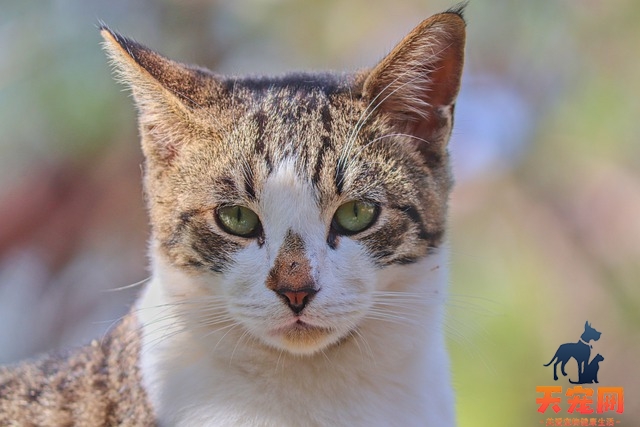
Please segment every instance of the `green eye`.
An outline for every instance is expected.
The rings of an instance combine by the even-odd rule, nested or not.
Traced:
[[[349,235],[357,233],[364,230],[373,224],[378,214],[378,209],[376,205],[372,203],[364,201],[350,201],[340,206],[337,210],[334,216],[334,225],[341,234]]]
[[[226,206],[222,207],[217,210],[217,216],[222,227],[228,233],[244,237],[254,237],[260,228],[260,222],[256,213],[246,207],[234,205],[235,206]]]

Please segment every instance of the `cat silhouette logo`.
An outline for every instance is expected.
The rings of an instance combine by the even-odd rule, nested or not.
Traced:
[[[598,377],[599,363],[604,360],[604,356],[597,354],[590,362],[591,348],[590,341],[595,341],[599,340],[601,333],[591,326],[588,321],[585,324],[585,329],[578,342],[566,343],[559,346],[551,361],[543,366],[550,366],[553,362],[554,376],[554,380],[558,381],[557,369],[557,365],[561,364],[560,369],[564,377],[568,375],[564,368],[571,358],[575,359],[578,365],[578,378],[576,382],[569,378],[570,383],[575,384],[583,384],[598,383]]]

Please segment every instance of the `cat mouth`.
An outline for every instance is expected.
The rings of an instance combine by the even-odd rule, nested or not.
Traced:
[[[325,346],[328,341],[332,341],[332,337],[334,333],[333,329],[322,326],[317,326],[299,318],[294,318],[285,324],[270,331],[269,335],[277,340],[282,345],[289,350],[295,353],[312,353]]]
[[[296,331],[300,332],[303,331],[322,330],[329,331],[329,329],[324,327],[314,325],[300,318],[293,318],[286,324],[282,326],[276,328],[272,330],[270,334],[274,336],[280,336],[284,334],[290,333],[292,331]]]

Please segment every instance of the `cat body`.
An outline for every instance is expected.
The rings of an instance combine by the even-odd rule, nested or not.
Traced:
[[[139,372],[150,412],[159,426],[224,426],[455,425],[454,402],[443,329],[448,260],[445,239],[447,203],[452,184],[447,146],[453,123],[453,111],[462,71],[465,30],[460,8],[436,15],[423,22],[372,70],[351,74],[294,74],[278,78],[219,77],[207,70],[174,62],[103,27],[106,48],[118,75],[132,90],[138,109],[142,147],[145,155],[145,189],[152,228],[150,251],[153,275],[135,306],[128,333],[140,348],[131,372]],[[9,402],[16,394],[0,395]]]
[[[155,416],[144,389],[138,362],[141,344],[139,326],[134,315],[127,315],[101,342],[93,341],[90,345],[67,353],[46,355],[33,362],[26,362],[13,367],[0,367],[0,425],[16,427],[36,426],[43,427],[76,426],[156,426]]]

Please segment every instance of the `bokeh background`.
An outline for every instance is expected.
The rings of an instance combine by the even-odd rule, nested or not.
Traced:
[[[640,105],[640,3],[636,0],[489,1],[475,0],[467,7],[468,33],[467,61],[451,146],[458,183],[451,202],[452,285],[447,326],[461,426],[538,426],[555,413],[538,414],[536,385],[554,385],[551,368],[544,368],[560,343],[577,341],[587,320],[603,334],[591,351],[606,357],[600,365],[600,385],[625,387],[625,414],[604,414],[630,427],[640,423]],[[51,349],[82,343],[101,334],[128,309],[140,287],[132,285],[148,277],[145,243],[148,235],[141,185],[141,159],[131,98],[111,78],[96,26],[99,20],[173,58],[234,74],[270,74],[296,69],[356,69],[374,64],[423,18],[452,6],[449,1],[385,0],[321,1],[271,0],[205,1],[0,0],[0,363],[12,362]]]

